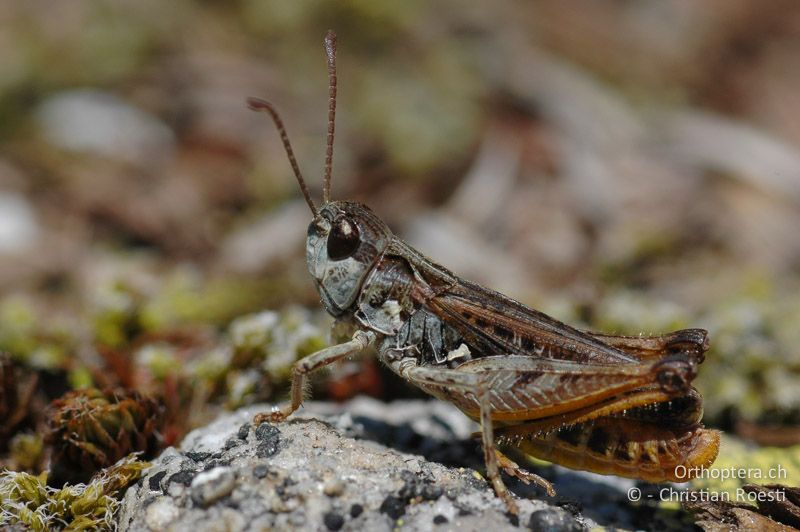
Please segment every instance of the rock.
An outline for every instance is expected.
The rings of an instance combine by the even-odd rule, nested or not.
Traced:
[[[437,525],[460,532],[486,530],[523,530],[531,526],[559,530],[582,530],[602,524],[634,529],[637,509],[625,509],[625,491],[633,482],[550,467],[543,473],[554,482],[562,497],[546,498],[540,489],[506,478],[508,486],[517,496],[521,512],[518,518],[507,515],[506,508],[477,470],[484,470],[479,444],[468,436],[476,427],[449,404],[425,401],[401,401],[389,405],[361,397],[345,405],[309,403],[286,423],[250,425],[253,415],[271,406],[251,407],[237,411],[187,435],[179,450],[170,447],[160,456],[139,483],[128,490],[121,505],[119,530],[167,530],[171,531],[293,529],[326,530],[428,530]],[[233,440],[241,441],[235,446],[225,444]]]

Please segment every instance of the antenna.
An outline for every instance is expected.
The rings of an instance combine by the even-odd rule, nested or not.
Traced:
[[[329,83],[328,122],[326,152],[324,171],[323,192],[323,201],[326,205],[330,200],[330,192],[332,168],[333,150],[335,123],[335,115],[337,88],[336,65],[336,33],[332,30],[328,30],[324,42],[327,59],[327,63]]]
[[[251,110],[267,112],[272,118],[278,130],[290,163],[298,182],[304,197],[312,212],[314,218],[318,218],[318,211],[312,199],[295,157],[284,125],[278,113],[273,104],[265,100],[252,97],[248,97],[247,102],[248,106]],[[328,140],[329,145],[328,152],[329,154],[326,160],[326,168],[329,170],[332,153],[332,125],[329,125]],[[330,172],[326,171],[326,184],[329,180]],[[335,94],[335,80],[334,82],[334,96]]]

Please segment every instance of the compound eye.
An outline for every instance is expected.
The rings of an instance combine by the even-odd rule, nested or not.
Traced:
[[[354,254],[360,243],[360,236],[357,226],[344,218],[335,222],[328,237],[327,244],[327,251],[329,259],[337,261],[348,258]]]

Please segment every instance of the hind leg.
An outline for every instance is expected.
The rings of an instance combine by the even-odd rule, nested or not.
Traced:
[[[481,390],[478,395],[480,406],[480,417],[482,444],[488,479],[490,480],[494,489],[497,494],[505,503],[510,513],[517,515],[520,512],[518,506],[502,480],[499,470],[498,452],[495,447],[493,433],[493,427],[491,419],[491,404],[488,398],[488,392]]]
[[[527,484],[534,484],[543,488],[547,493],[551,497],[556,495],[555,489],[551,483],[542,477],[526,470],[522,468],[515,462],[499,450],[495,450],[499,467],[508,475],[516,478]]]

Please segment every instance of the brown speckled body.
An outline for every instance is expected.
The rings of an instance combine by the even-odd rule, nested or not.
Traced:
[[[326,233],[313,222],[309,232],[309,269],[315,276],[323,302],[333,316],[354,321],[359,327],[374,334],[378,355],[391,369],[430,394],[455,405],[474,419],[479,419],[482,388],[500,441],[528,453],[573,467],[652,480],[673,480],[676,465],[703,465],[711,462],[717,453],[718,433],[704,429],[700,423],[702,398],[690,385],[708,344],[705,330],[689,329],[657,337],[617,337],[579,331],[503,295],[461,279],[396,238],[367,207],[349,202],[331,202],[322,208],[323,225],[334,225],[344,217],[362,234],[375,239],[352,256],[355,263],[332,268],[323,243]],[[350,306],[332,306],[330,301],[350,302]],[[650,405],[671,405],[658,408],[645,409]]]
[[[315,370],[371,346],[394,372],[432,395],[454,404],[471,418],[478,420],[488,478],[510,512],[517,513],[517,505],[501,479],[500,469],[526,483],[536,482],[551,495],[556,494],[549,482],[519,467],[495,447],[495,433],[502,445],[574,468],[656,481],[676,480],[676,467],[695,472],[712,463],[718,452],[719,432],[706,430],[701,423],[702,398],[690,385],[708,347],[706,330],[689,329],[652,337],[615,336],[580,331],[494,291],[463,280],[398,239],[368,207],[357,203],[330,199],[336,94],[335,34],[328,32],[325,40],[329,77],[328,132],[322,206],[318,209],[299,170],[283,124],[273,105],[262,100],[249,99],[251,108],[269,113],[277,127],[296,177],[313,216],[307,235],[307,263],[324,307],[334,318],[356,326],[353,339],[305,357],[293,366],[291,402],[274,412],[256,415],[255,422],[283,420],[302,405],[305,377]]]

